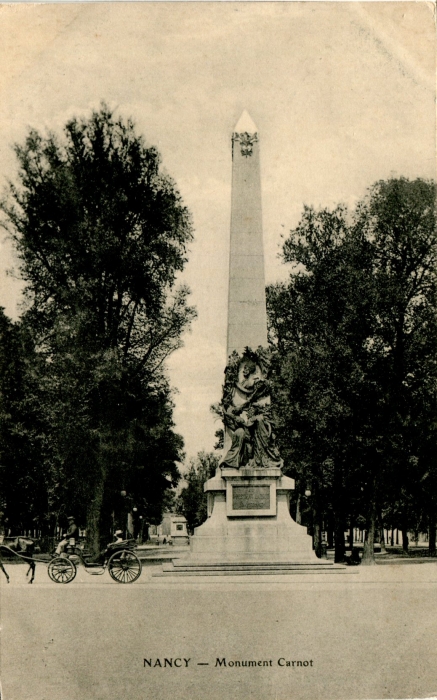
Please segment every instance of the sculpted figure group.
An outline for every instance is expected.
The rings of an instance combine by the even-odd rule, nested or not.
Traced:
[[[221,464],[222,467],[238,469],[245,466],[259,468],[282,467],[282,460],[275,442],[274,425],[270,403],[270,386],[267,379],[268,367],[268,355],[260,348],[256,353],[247,348],[241,358],[234,352],[227,367],[222,401],[219,408],[223,420],[225,432],[225,450],[228,445]]]

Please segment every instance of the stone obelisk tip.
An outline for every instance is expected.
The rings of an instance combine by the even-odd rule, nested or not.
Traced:
[[[244,111],[236,125],[232,137],[232,183],[229,275],[227,357],[234,351],[241,355],[247,346],[255,350],[260,346],[267,347],[267,327],[261,197],[259,142],[257,128],[248,113]]]
[[[252,134],[257,133],[258,129],[250,116],[246,110],[244,110],[240,117],[240,118],[235,126],[234,131],[236,133],[247,133]]]

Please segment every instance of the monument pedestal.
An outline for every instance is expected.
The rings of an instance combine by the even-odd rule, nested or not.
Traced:
[[[219,468],[215,477],[206,482],[204,488],[208,495],[208,520],[196,529],[191,541],[191,560],[210,560],[226,562],[238,561],[243,562],[315,562],[319,561],[312,550],[312,541],[305,528],[297,524],[291,517],[289,511],[289,494],[294,488],[294,480],[284,476],[279,468],[264,469],[248,467],[239,469]]]
[[[317,558],[312,548],[312,540],[304,527],[297,524],[291,517],[289,511],[289,496],[294,487],[294,480],[283,475],[280,468],[267,468],[245,467],[238,469],[222,468],[218,467],[215,477],[205,483],[204,488],[208,495],[208,519],[196,529],[190,543],[190,554],[186,557],[173,560],[171,564],[163,564],[163,575],[215,575],[256,574],[329,573],[344,571],[345,567]]]

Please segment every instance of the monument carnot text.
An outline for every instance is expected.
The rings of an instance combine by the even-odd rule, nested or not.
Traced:
[[[270,381],[270,352],[267,346],[267,324],[261,196],[260,141],[258,130],[248,113],[244,111],[234,129],[232,136],[232,183],[227,341],[227,362],[221,400],[212,408],[223,422],[223,453],[215,475],[204,484],[208,502],[208,519],[195,530],[190,543],[190,555],[163,565],[162,575],[255,574],[303,573],[320,571],[333,573],[343,571],[345,567],[316,557],[306,528],[296,523],[290,515],[290,494],[295,488],[295,480],[283,474],[283,462],[276,441]]]

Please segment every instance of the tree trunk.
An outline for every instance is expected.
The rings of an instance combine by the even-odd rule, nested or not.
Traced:
[[[381,552],[382,554],[386,554],[387,553],[385,539],[385,535],[383,526],[381,526],[380,529],[380,540]]]
[[[321,515],[321,510],[318,503],[313,510],[313,540],[314,550],[318,558],[322,558],[323,550],[322,546],[323,542],[322,541],[323,521]]]
[[[343,480],[343,472],[341,463],[334,466],[333,493],[334,497],[333,506],[334,528],[334,538],[335,552],[334,559],[335,563],[345,563],[345,540],[344,533],[346,526],[346,520],[344,516],[344,506],[345,498]]]
[[[364,541],[363,556],[361,562],[362,565],[375,565],[374,545],[376,525],[376,513],[375,492],[374,488],[371,498],[371,502],[369,508],[368,523],[365,542]]]
[[[95,486],[92,499],[88,506],[87,513],[86,532],[87,530],[87,544],[95,558],[100,552],[100,520],[103,502],[104,486],[103,476]]]
[[[321,555],[321,529],[319,524],[316,519],[314,523],[313,530],[313,547],[316,554],[320,559]]]
[[[299,494],[297,495],[296,508],[296,523],[300,525],[301,523],[301,511],[300,507],[301,505],[301,495]]]
[[[381,553],[383,554],[387,554],[387,552],[385,544],[385,537],[383,521],[382,515],[383,514],[379,513],[379,536],[381,549]]]
[[[345,552],[344,529],[344,520],[336,515],[335,518],[334,528],[335,548],[335,555],[334,559],[335,563],[344,563],[345,559]]]
[[[437,555],[436,544],[436,521],[435,516],[431,515],[429,527],[429,555],[434,557]]]
[[[322,558],[322,540],[323,520],[321,516],[321,510],[317,485],[315,484],[313,488],[312,509],[313,538],[313,546],[315,553],[318,558]]]
[[[408,532],[404,527],[402,530],[402,547],[404,552],[408,553],[409,545],[409,541]]]

